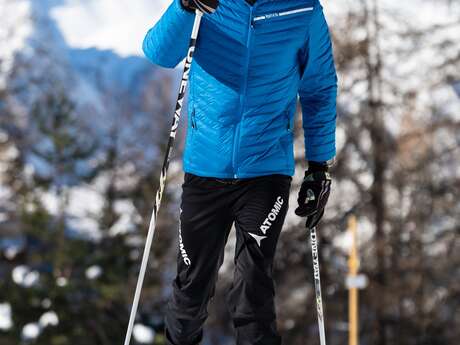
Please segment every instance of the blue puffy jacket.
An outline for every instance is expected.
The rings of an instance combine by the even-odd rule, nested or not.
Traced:
[[[214,14],[203,17],[190,77],[188,126],[184,156],[184,171],[201,176],[227,178],[243,178],[274,174],[293,175],[295,167],[293,149],[293,124],[298,94],[302,106],[306,153],[306,159],[313,161],[327,161],[335,157],[336,105],[337,81],[329,32],[319,0],[259,0],[252,6],[243,0],[220,0],[220,6]],[[175,0],[155,26],[147,34],[144,40],[143,49],[146,55],[153,63],[166,67],[174,67],[185,57],[195,15],[183,9],[179,0]]]

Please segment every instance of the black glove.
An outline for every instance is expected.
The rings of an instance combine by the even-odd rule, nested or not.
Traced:
[[[295,211],[296,215],[303,217],[307,217],[306,223],[306,227],[310,229],[316,226],[323,216],[325,207],[329,198],[331,183],[331,177],[329,173],[327,164],[323,163],[309,162],[309,169],[305,172],[305,176],[299,192],[298,201],[298,207]]]
[[[219,5],[219,0],[181,0],[182,4],[183,7],[187,10],[193,12],[197,9],[201,11],[203,13],[211,14],[215,12]]]

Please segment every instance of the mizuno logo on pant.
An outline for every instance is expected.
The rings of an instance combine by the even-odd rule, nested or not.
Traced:
[[[261,241],[267,237],[267,232],[270,228],[276,219],[281,210],[284,203],[283,197],[279,196],[278,197],[270,212],[260,227],[261,232],[265,235],[263,236],[251,233],[249,233],[256,241],[260,248],[261,242]]]

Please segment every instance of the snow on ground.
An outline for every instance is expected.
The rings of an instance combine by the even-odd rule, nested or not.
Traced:
[[[93,265],[93,266],[88,267],[85,272],[87,279],[92,280],[97,279],[102,273],[102,269],[101,267],[97,265]]]
[[[151,328],[141,324],[136,324],[133,329],[133,335],[136,342],[143,344],[149,344],[153,343],[155,336],[155,331]]]
[[[38,322],[32,322],[27,324],[22,328],[21,337],[24,341],[32,341],[39,337],[42,332],[46,327],[51,327],[59,325],[59,319],[57,314],[53,311],[48,311],[41,315]],[[2,315],[1,304],[0,306],[0,330],[1,328],[1,321]],[[10,312],[10,319],[11,317],[11,309]]]
[[[59,277],[56,279],[56,283],[59,287],[63,287],[67,286],[68,282],[67,278],[63,277]]]
[[[15,283],[21,286],[26,287],[31,287],[35,285],[39,282],[40,276],[39,272],[35,270],[31,270],[28,266],[22,265],[18,266],[16,266],[12,271],[12,278]]]
[[[12,316],[11,305],[8,303],[0,303],[0,330],[3,331],[9,330],[13,325]]]
[[[171,1],[167,0],[140,0],[136,1],[122,0],[115,2],[111,0],[89,0],[85,1],[71,0],[52,10],[52,15],[58,24],[70,46],[80,48],[97,47],[101,49],[111,49],[123,56],[134,55],[143,55],[141,49],[142,41],[146,32],[159,18]]]
[[[48,311],[41,315],[38,322],[32,322],[27,324],[22,328],[21,337],[26,342],[32,341],[39,337],[42,332],[45,328],[50,327],[57,326],[59,323],[59,319],[57,314],[53,311]],[[0,318],[1,316],[1,309],[0,311]]]
[[[57,326],[59,323],[59,319],[57,315],[54,311],[47,311],[49,312],[45,312],[40,318],[39,321],[39,325],[43,328],[50,326]]]
[[[40,335],[41,331],[40,325],[37,323],[28,323],[23,327],[21,335],[22,339],[26,341],[30,341],[35,339]]]

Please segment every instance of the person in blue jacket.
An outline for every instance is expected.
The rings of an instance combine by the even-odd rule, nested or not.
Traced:
[[[298,97],[301,105],[308,167],[299,193],[297,215],[306,217],[306,228],[315,227],[323,215],[330,191],[331,180],[327,164],[335,157],[336,107],[337,80],[329,31],[319,0],[190,0],[174,0],[162,17],[147,34],[143,43],[144,54],[155,64],[170,68],[176,67],[186,55],[196,9],[204,12],[190,75],[187,134],[183,162],[185,174],[181,206],[177,275],[173,282],[173,293],[166,312],[166,338],[169,345],[198,345],[203,337],[203,325],[207,317],[207,305],[213,294],[219,268],[222,263],[227,238],[233,225],[236,230],[235,267],[233,283],[227,294],[228,305],[236,332],[237,345],[280,345],[281,338],[277,330],[274,298],[273,261],[278,240],[288,207],[290,186],[295,167],[293,147],[293,127]]]

